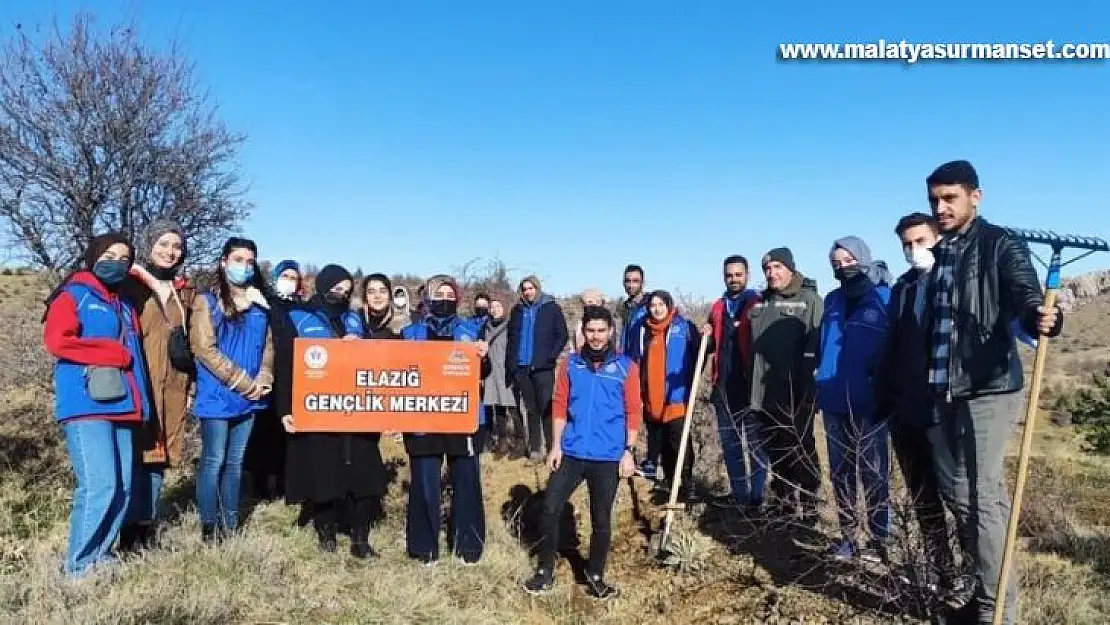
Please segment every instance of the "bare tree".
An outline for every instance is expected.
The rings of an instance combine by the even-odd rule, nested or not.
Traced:
[[[216,115],[216,107],[195,82],[193,65],[174,44],[165,53],[142,45],[133,27],[118,25],[103,34],[95,32],[91,16],[78,15],[67,33],[56,26],[33,37],[20,28],[4,45],[0,62],[0,226],[11,248],[34,266],[56,271],[74,267],[91,237],[106,230],[121,230],[133,236],[154,218],[166,217],[178,220],[188,235],[191,261],[202,262],[215,258],[223,239],[251,210],[235,161],[245,136],[230,132]]]

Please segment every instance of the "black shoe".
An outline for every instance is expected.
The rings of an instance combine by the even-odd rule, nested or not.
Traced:
[[[222,540],[222,535],[217,530],[217,526],[214,524],[202,524],[202,540],[205,544],[212,545],[218,544]]]
[[[545,594],[551,591],[554,585],[554,581],[553,572],[541,568],[536,570],[533,576],[523,584],[523,589],[528,593],[534,595],[540,595]]]
[[[379,557],[379,555],[368,542],[353,542],[351,545],[350,552],[352,556],[358,559],[375,559]]]
[[[587,578],[587,591],[590,596],[600,600],[608,600],[614,598],[619,594],[616,588],[604,582],[600,575],[594,574],[590,574]]]
[[[117,547],[117,551],[122,554],[128,554],[133,553],[139,550],[141,526],[137,524],[126,524],[121,527]]]
[[[710,496],[708,503],[716,508],[725,509],[738,510],[741,506],[738,500],[731,494],[727,494],[723,495]]]

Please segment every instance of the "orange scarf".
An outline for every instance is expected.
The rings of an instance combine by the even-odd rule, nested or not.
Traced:
[[[666,404],[666,354],[667,332],[674,317],[673,309],[661,321],[649,316],[645,324],[648,331],[648,342],[644,348],[647,353],[645,366],[646,382],[646,397],[645,406],[648,417],[657,422],[668,422],[684,416],[685,412],[683,404]]]

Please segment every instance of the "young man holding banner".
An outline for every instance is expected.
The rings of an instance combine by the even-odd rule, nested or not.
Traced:
[[[533,577],[523,584],[529,594],[544,594],[554,586],[554,570],[561,511],[574,492],[584,480],[589,491],[592,531],[587,572],[587,591],[594,598],[606,600],[616,596],[618,591],[604,581],[604,572],[611,542],[611,514],[620,478],[631,478],[636,468],[632,453],[643,416],[639,367],[628,355],[617,352],[611,337],[613,318],[607,309],[589,305],[583,312],[583,330],[586,342],[579,353],[572,354],[558,367],[553,400],[553,445],[546,462],[552,471],[546,490],[541,521],[542,539],[538,566]]]
[[[476,565],[482,556],[486,532],[479,462],[480,444],[475,434],[408,434],[404,436],[406,450],[410,457],[411,481],[407,510],[406,538],[408,556],[430,566],[438,562],[441,515],[441,474],[444,456],[447,461],[452,490],[451,515],[449,539],[454,552],[466,565]],[[402,339],[418,341],[476,341],[481,362],[480,377],[485,379],[491,371],[487,344],[479,339],[479,325],[458,315],[457,305],[461,295],[456,281],[447,275],[438,275],[428,279],[423,290],[425,316],[402,331]],[[478,417],[479,429],[485,425],[485,415],[481,401],[473,402]]]

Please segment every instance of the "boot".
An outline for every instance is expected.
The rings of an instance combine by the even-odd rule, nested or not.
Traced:
[[[352,527],[352,541],[350,551],[352,556],[359,559],[377,558],[378,554],[371,546],[369,542],[369,530],[368,526],[362,525]]]
[[[146,550],[154,549],[156,545],[157,533],[152,523],[138,524],[138,529],[137,544],[139,549]]]
[[[117,551],[122,554],[129,554],[138,551],[138,547],[140,536],[141,526],[133,523],[127,523],[122,526],[120,532],[117,547]]]
[[[318,538],[319,547],[322,551],[329,552],[335,552],[337,549],[337,529],[335,523],[329,522],[322,522],[317,517],[315,527]]]

